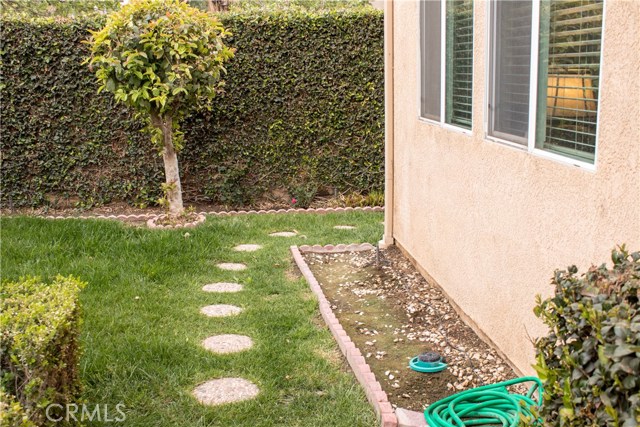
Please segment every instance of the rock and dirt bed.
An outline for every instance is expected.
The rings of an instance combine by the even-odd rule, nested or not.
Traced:
[[[342,326],[364,356],[393,406],[420,411],[433,402],[460,391],[517,377],[509,365],[468,326],[464,323],[441,291],[427,282],[397,248],[391,247],[385,250],[337,253],[329,254],[305,253],[304,258],[323,290]],[[449,368],[439,373],[418,373],[408,367],[410,359],[427,351],[436,352],[444,356]]]

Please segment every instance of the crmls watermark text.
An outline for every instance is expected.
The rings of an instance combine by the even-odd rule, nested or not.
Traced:
[[[118,423],[126,421],[126,415],[124,412],[125,406],[122,402],[115,405],[99,404],[68,404],[64,405],[58,404],[51,404],[47,406],[45,413],[48,420],[53,422],[68,421],[75,421],[79,422],[86,421],[98,421],[106,423]]]

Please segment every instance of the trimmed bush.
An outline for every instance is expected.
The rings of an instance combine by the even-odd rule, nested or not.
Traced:
[[[15,282],[4,282],[0,288],[0,360],[2,408],[2,425],[21,426],[66,425],[62,422],[55,423],[48,420],[45,413],[47,405],[55,403],[63,406],[78,401],[80,390],[78,371],[79,350],[78,341],[80,320],[78,296],[85,283],[74,278],[58,276],[50,285],[43,284],[36,278],[28,278]],[[55,419],[62,415],[51,409],[48,414]]]
[[[535,368],[544,384],[545,390],[542,414],[548,426],[566,426],[631,427],[640,424],[640,307],[638,302],[640,285],[640,251],[629,255],[624,246],[612,252],[613,268],[609,269],[604,264],[599,267],[593,267],[585,274],[578,276],[576,267],[572,266],[565,271],[557,271],[552,283],[555,287],[555,296],[543,301],[538,297],[535,313],[550,327],[550,335],[536,340],[537,362]]]
[[[183,126],[186,148],[179,157],[185,201],[213,202],[231,206],[250,205],[274,189],[316,188],[335,187],[339,192],[355,191],[365,193],[383,188],[384,105],[383,100],[383,14],[377,10],[363,10],[335,12],[226,13],[219,18],[232,35],[225,42],[238,51],[226,69],[224,94],[218,97],[212,111],[188,116]],[[96,95],[95,77],[82,62],[90,53],[85,43],[90,31],[103,27],[104,19],[88,18],[76,21],[43,19],[33,21],[3,20],[0,32],[1,84],[3,119],[0,123],[2,138],[1,198],[3,206],[43,206],[58,198],[67,198],[83,207],[122,199],[134,205],[155,202],[162,194],[158,183],[163,181],[162,159],[148,146],[149,135],[140,133],[144,124],[106,94]]]

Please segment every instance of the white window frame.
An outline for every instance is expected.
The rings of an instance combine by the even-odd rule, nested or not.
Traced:
[[[439,0],[441,4],[440,12],[441,26],[440,41],[441,45],[440,60],[440,88],[440,120],[435,120],[422,116],[421,106],[422,84],[422,62],[421,39],[417,45],[418,55],[418,59],[417,63],[418,73],[418,121],[423,123],[440,126],[444,129],[460,133],[469,136],[473,134],[473,124],[474,110],[472,105],[472,121],[470,129],[446,123],[446,114],[445,110],[446,100],[446,20],[446,4],[448,0]],[[473,9],[472,13],[473,17],[472,46],[476,46],[475,33],[475,20],[476,4],[478,0],[473,0]],[[422,27],[421,14],[422,0],[417,0],[418,9],[418,28],[421,33]],[[474,56],[472,53],[472,86],[473,84],[473,77],[475,74],[474,66],[475,66]]]
[[[484,141],[494,142],[523,151],[527,152],[535,156],[571,166],[578,167],[587,171],[595,172],[597,168],[599,138],[601,114],[601,107],[602,85],[598,89],[598,97],[596,127],[594,159],[592,163],[559,154],[536,147],[537,104],[538,100],[538,77],[540,13],[540,0],[532,0],[532,22],[530,80],[529,113],[529,123],[527,140],[525,145],[504,139],[489,134],[491,115],[488,102],[494,97],[494,79],[495,73],[490,70],[495,68],[488,67],[485,84],[484,115]],[[495,60],[494,49],[491,45],[494,38],[495,21],[491,5],[495,1],[509,1],[507,0],[488,0],[486,8],[487,23],[486,42],[487,48],[485,54],[486,64],[492,64]],[[603,0],[603,9],[601,47],[600,58],[600,81],[603,81],[603,52],[605,48],[605,33],[607,0]]]

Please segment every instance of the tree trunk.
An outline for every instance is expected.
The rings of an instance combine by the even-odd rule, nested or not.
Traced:
[[[165,174],[165,181],[166,185],[165,194],[169,207],[169,214],[173,216],[179,215],[184,212],[177,154],[174,147],[172,131],[173,125],[172,118],[167,116],[163,117],[152,115],[152,124],[161,129],[163,136],[163,146],[162,153],[164,162]]]
[[[209,0],[207,1],[208,7],[208,11],[211,12],[216,12],[225,11],[229,9],[229,1],[231,0]]]

